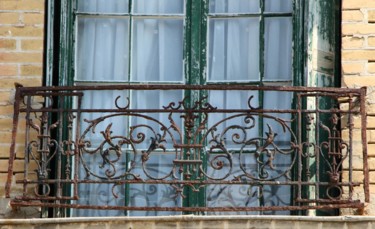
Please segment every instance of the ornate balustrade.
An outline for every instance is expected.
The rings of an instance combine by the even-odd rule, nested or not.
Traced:
[[[13,137],[10,151],[9,174],[6,189],[8,198],[12,193],[11,188],[15,160],[24,159],[24,177],[14,182],[23,187],[23,193],[12,199],[11,206],[36,206],[56,208],[182,212],[233,212],[266,211],[278,214],[296,210],[348,208],[362,208],[365,201],[369,201],[366,141],[365,89],[310,88],[304,87],[271,87],[212,85],[205,86],[177,85],[107,85],[101,86],[47,87],[17,87],[14,108]],[[24,136],[25,152],[16,152],[17,134]],[[352,174],[357,168],[352,164],[361,157],[361,179]],[[355,187],[362,187],[365,199],[357,199],[354,194]],[[288,100],[279,105],[280,98]],[[360,132],[360,138],[355,137]]]

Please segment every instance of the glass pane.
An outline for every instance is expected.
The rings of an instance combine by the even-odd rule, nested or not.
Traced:
[[[147,14],[183,14],[184,12],[184,0],[133,0],[134,4],[134,13]]]
[[[207,207],[229,207],[233,208],[238,207],[256,207],[260,205],[260,198],[261,194],[256,186],[248,185],[235,185],[215,184],[207,185],[206,191]],[[215,169],[211,166],[208,166],[207,171],[208,175],[215,178],[219,178],[225,176],[228,170],[232,169],[231,173],[234,175],[229,177],[241,177],[246,172],[255,175],[257,172],[258,167],[255,154],[245,153],[241,155],[238,153],[232,153],[232,168],[230,168],[230,165],[223,160],[225,166],[220,169]],[[252,211],[235,211],[231,212],[207,212],[208,215],[256,215],[260,212]],[[241,164],[245,170],[244,172],[241,168]],[[216,155],[208,155],[212,157]]]
[[[78,0],[78,7],[77,7],[79,12],[103,13],[128,13],[128,0]]]
[[[242,81],[259,80],[259,18],[243,18],[239,19],[211,19],[209,22],[209,77],[209,81]]]
[[[130,184],[129,195],[130,206],[145,207],[178,207],[182,205],[181,197],[177,193],[175,189],[171,185],[165,184]],[[131,172],[139,175],[141,179],[148,180],[154,178],[162,178],[166,177],[165,180],[171,180],[173,171],[173,161],[177,156],[173,153],[162,153],[154,152],[149,154],[148,160],[147,160],[142,167],[142,155],[138,153],[135,160],[137,165]],[[181,214],[180,212],[170,211],[171,212],[165,211],[131,211],[129,216],[140,216],[171,215]]]
[[[265,11],[268,12],[292,12],[293,10],[292,0],[266,0],[265,3]]]
[[[83,137],[90,142],[90,147],[95,148],[99,146],[105,140],[101,132],[111,125],[110,129],[114,136],[128,136],[128,121],[129,117],[124,115],[117,116],[101,119],[99,118],[107,116],[111,114],[109,113],[82,113],[80,125],[81,125],[81,133],[87,132]],[[118,107],[126,107],[128,103],[127,98],[128,97],[127,92],[121,91],[116,91],[85,91],[82,101],[82,109],[116,109],[116,99],[119,95],[120,97],[117,102]],[[95,132],[92,131],[92,123],[88,122],[94,120],[99,119],[100,120],[95,128]]]
[[[156,82],[171,81],[183,81],[183,20],[153,19],[140,19],[134,21],[132,56],[133,56],[132,65],[132,81],[152,81]]]
[[[209,113],[208,122],[207,140],[215,145],[215,142],[210,141],[215,136],[220,136],[220,139],[215,139],[221,142],[224,142],[227,149],[238,149],[252,147],[245,144],[246,141],[259,135],[258,128],[259,125],[258,120],[258,116],[253,115],[249,115],[246,113],[232,113],[228,114],[222,113]],[[250,101],[250,105],[254,108],[258,107],[258,92],[240,91],[209,91],[209,102],[213,107],[217,107],[219,109],[250,109],[249,104],[249,100],[252,95],[253,97]],[[210,148],[211,144],[206,146]]]
[[[95,18],[78,18],[77,51],[76,70],[77,68],[76,77],[77,80],[105,81],[128,81],[128,67],[129,57],[128,53],[129,47],[128,26],[128,19]]]
[[[152,143],[152,139],[158,139],[157,135],[164,136],[165,142],[162,143],[166,149],[172,149],[174,144],[179,144],[180,138],[177,132],[172,129],[166,130],[171,126],[171,122],[169,118],[170,113],[142,113],[142,116],[132,116],[130,126],[133,130],[131,135],[135,140],[139,134],[143,135],[144,139],[135,145],[139,149],[148,149]],[[133,91],[132,95],[131,104],[131,109],[163,109],[163,107],[167,107],[172,101],[176,104],[182,100],[182,91],[176,91],[172,90],[168,91]],[[180,130],[183,130],[180,114],[177,113],[171,116],[171,117]]]
[[[264,118],[263,125],[264,132],[263,134],[265,138],[267,136],[266,132],[268,133],[272,132],[277,134],[274,139],[275,145],[281,148],[284,147],[290,149],[291,143],[290,145],[291,137],[291,131],[283,128],[283,124],[289,127],[291,126],[291,113],[266,113],[274,118],[267,118],[269,117]],[[285,92],[267,91],[264,95],[264,108],[267,109],[280,110],[284,110],[291,109],[292,99],[292,92]],[[277,120],[279,119],[284,120],[284,121]]]
[[[265,21],[265,80],[292,80],[292,18],[266,18]]]
[[[253,13],[260,12],[260,9],[259,0],[210,0],[209,8],[209,12],[212,13]]]

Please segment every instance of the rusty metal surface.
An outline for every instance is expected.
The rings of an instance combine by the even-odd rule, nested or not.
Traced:
[[[365,202],[369,202],[369,172],[367,162],[365,97],[367,89],[289,87],[229,85],[106,85],[100,86],[46,87],[16,87],[12,139],[9,161],[8,178],[6,185],[6,196],[10,197],[14,163],[17,132],[25,131],[25,167],[24,178],[15,182],[23,186],[23,194],[14,198],[10,203],[14,206],[35,206],[59,208],[114,210],[199,212],[284,211],[313,209],[354,208],[363,208],[363,202],[354,195],[354,186],[363,188]],[[88,92],[103,93],[109,90],[125,94],[137,91],[180,91],[186,95],[193,90],[203,94],[199,99],[185,96],[178,100],[171,98],[168,103],[156,108],[135,109],[133,98],[117,96],[113,101],[106,101],[107,107],[84,107]],[[246,106],[229,108],[211,103],[209,95],[213,91],[238,91],[255,93],[278,92],[291,93],[295,107],[282,109],[257,105],[252,94],[241,103]],[[187,193],[203,193],[209,201],[201,206],[183,206],[177,200],[175,206],[154,204],[139,206],[128,202],[114,203],[121,198],[130,198],[131,190],[140,185],[147,186],[149,190],[163,189],[160,193],[169,192],[168,199],[187,199]],[[363,181],[353,177],[353,154],[358,154],[353,132],[356,128],[361,130],[361,152],[363,159]],[[80,200],[88,198],[83,190],[97,187],[103,191],[106,186],[106,199],[101,203],[82,204]],[[220,198],[229,198],[234,192],[240,198],[235,204],[226,206],[218,205]],[[278,197],[286,190],[293,196],[290,201]],[[341,129],[348,132],[348,139],[341,138]],[[26,126],[20,127],[19,119],[24,117]],[[361,126],[355,126],[354,119],[359,117]],[[155,165],[157,159],[164,167]],[[127,124],[119,128],[119,121]],[[165,115],[161,119],[156,115]]]

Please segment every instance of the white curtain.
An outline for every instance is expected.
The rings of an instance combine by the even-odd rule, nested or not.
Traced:
[[[289,83],[292,79],[292,22],[291,17],[265,17],[264,47],[260,47],[260,17],[252,18],[209,19],[209,70],[208,81],[213,82],[223,82],[260,81],[260,58],[263,58],[260,54],[260,50],[264,49],[264,81],[283,81]],[[226,92],[216,91],[210,93],[210,103],[221,108],[237,108],[248,109],[247,98],[254,96],[251,104],[254,108],[259,106],[259,94],[248,92]],[[241,13],[260,13],[259,1],[243,0],[210,0],[210,14]],[[247,139],[262,137],[266,137],[265,132],[269,132],[268,125],[278,134],[275,140],[279,147],[286,148],[290,145],[290,136],[289,132],[284,133],[281,125],[272,119],[263,118],[263,136],[259,136],[259,118],[254,115],[255,126],[246,132]],[[236,199],[233,195],[234,188],[210,185],[207,190],[207,194],[212,201],[207,202],[211,206],[243,206],[244,198]],[[264,186],[262,198],[266,205],[289,205],[291,190],[289,186],[283,186],[279,188]],[[261,105],[266,109],[291,109],[291,93],[266,92]],[[292,1],[276,0],[265,0],[265,12],[292,12]],[[252,152],[239,158],[239,154],[233,154],[234,163],[245,163],[246,173],[257,174],[258,167]],[[286,156],[279,153],[275,157],[273,162],[276,167],[275,171],[270,171],[270,176],[276,177],[287,169],[291,161],[291,156]],[[234,144],[231,137],[237,132],[239,139],[245,136],[242,132],[233,130],[228,132],[225,143],[227,148],[237,151],[243,146]],[[230,120],[217,128],[218,134],[226,128],[232,125],[246,125],[243,117]],[[216,114],[209,121],[209,127],[230,115]],[[257,196],[260,191],[253,187],[254,198],[248,200],[248,207],[258,204]],[[279,118],[290,119],[290,115],[270,114]],[[221,171],[217,171],[209,168],[209,173],[219,175]],[[240,174],[239,164],[235,166],[234,172]],[[249,151],[254,150],[254,145],[245,147]],[[277,212],[277,214],[287,214],[287,212]],[[221,196],[214,197],[220,191]],[[241,195],[241,188],[236,191]]]
[[[259,80],[259,18],[237,18],[233,19],[209,19],[209,81],[240,81]],[[211,3],[210,8],[210,13],[225,13],[252,12],[259,12],[259,5],[258,1],[222,0],[216,0]]]
[[[92,84],[119,82],[125,83],[132,82],[152,82],[156,83],[167,82],[183,83],[183,24],[184,0],[139,0],[133,1],[133,12],[128,12],[128,1],[114,0],[78,0],[78,12],[93,13],[125,14],[120,17],[104,16],[78,16],[77,22],[76,69],[75,79],[77,83],[81,81]],[[129,196],[124,196],[125,186],[115,188],[115,193],[121,195],[116,200],[112,194],[112,185],[92,185],[81,185],[79,192],[81,198],[78,202],[82,204],[113,205],[125,205],[125,199],[129,199],[132,206],[174,206],[180,202],[166,201],[174,198],[173,190],[161,188],[163,186],[130,185]],[[182,93],[175,91],[139,91],[127,92],[109,91],[93,92],[86,93],[82,102],[82,108],[115,108],[115,98],[121,95],[120,106],[126,106],[126,97],[130,98],[131,107],[135,109],[160,109],[170,103],[182,100]],[[129,126],[141,125],[148,125],[157,133],[161,133],[161,125],[143,118],[115,117],[101,122],[96,128],[96,132],[87,134],[85,139],[90,139],[92,149],[97,148],[104,139],[101,133],[108,125],[112,123],[111,131],[113,136],[117,135],[129,137]],[[162,176],[168,173],[172,169],[167,164],[171,165],[175,155],[171,154],[161,155],[156,154],[150,158],[148,168],[153,176]],[[98,152],[95,156],[87,154],[83,156],[85,162],[92,172],[105,178],[105,169],[112,169],[106,165],[102,168],[103,159]],[[126,215],[124,211],[73,210],[73,216],[103,216]],[[137,146],[138,151],[137,164],[141,164],[141,150],[147,150],[151,142],[150,137],[154,137],[153,132],[146,128],[141,129],[146,135],[146,140]],[[165,14],[176,14],[175,19],[162,19],[152,16],[145,19],[135,15],[140,14]],[[82,131],[89,126],[83,119],[93,120],[106,114],[93,113],[82,116]],[[123,150],[118,169],[126,166],[126,152],[132,157],[133,152],[126,150],[126,145]],[[153,118],[167,125],[169,124],[168,117],[162,114],[147,114]],[[133,172],[141,175],[142,178],[147,179],[141,167],[136,167]],[[82,166],[80,175],[80,179],[84,179],[86,173]],[[160,214],[148,212],[134,212],[135,215],[149,214]],[[168,143],[166,147],[171,147],[171,139],[167,136]],[[174,214],[171,212],[159,212],[163,214]],[[117,170],[119,174],[126,170]],[[91,175],[89,179],[98,179]]]
[[[78,16],[77,22],[76,69],[75,80],[98,84],[104,82],[120,82],[124,83],[135,82],[148,82],[161,83],[166,82],[183,83],[183,17],[178,16],[184,13],[184,0],[133,0],[133,12],[128,12],[128,0],[78,0],[78,11],[96,13],[117,13],[126,14],[131,13],[135,16],[109,17],[93,16],[95,17]],[[247,81],[260,81],[260,46],[259,37],[260,31],[259,18],[233,18],[231,19],[209,19],[208,24],[208,80],[212,82]],[[292,28],[290,18],[267,18],[265,32],[265,80],[291,80],[291,40]],[[130,189],[130,196],[122,196],[113,200],[111,186],[85,185],[79,190],[82,198],[78,203],[85,204],[125,204],[125,197],[138,201],[130,201],[130,205],[149,204],[153,205],[163,203],[163,206],[172,206],[176,203],[166,201],[165,194],[171,190],[158,190],[150,194],[154,187],[134,186]],[[181,92],[172,91],[164,92],[134,92],[120,94],[114,91],[105,91],[100,94],[93,92],[86,94],[83,103],[83,107],[115,108],[114,101],[117,96],[123,96],[121,102],[126,105],[125,97],[130,97],[131,107],[137,109],[148,108],[158,108],[181,100],[183,96]],[[88,135],[95,148],[102,139],[100,132],[112,123],[113,135],[126,135],[129,126],[143,124],[148,125],[158,132],[161,126],[152,121],[139,118],[126,118],[122,117],[103,122],[97,128],[97,133]],[[210,13],[249,13],[260,12],[258,0],[210,0]],[[254,94],[253,107],[258,106],[258,94],[247,92],[229,92],[230,94],[218,91],[210,95],[210,103],[220,108],[247,108],[247,97]],[[167,173],[171,169],[165,166],[164,171],[161,164],[173,160],[173,154],[157,155],[150,159],[150,169],[157,176]],[[284,0],[266,0],[266,11],[279,12],[290,12],[291,0],[286,5]],[[74,216],[125,215],[123,211],[94,211],[78,210],[73,212]],[[273,103],[275,95],[265,97],[263,103],[274,108],[286,108],[291,105],[287,100],[279,97],[281,103]],[[99,173],[99,166],[102,161],[100,157],[86,156],[87,163]],[[177,14],[173,19],[151,17],[145,18],[137,17],[137,14],[167,14]],[[169,118],[165,115],[153,114],[152,117],[166,124]],[[219,115],[208,121],[210,125],[225,117]],[[89,119],[98,118],[103,114],[90,114],[83,117]],[[146,149],[151,142],[149,137],[139,148]],[[258,136],[257,125],[249,135]],[[281,191],[272,190],[272,195],[280,195]],[[136,168],[137,173],[143,173],[142,168]],[[233,120],[226,125],[231,125],[237,122]],[[86,174],[82,168],[81,178]],[[123,189],[116,193],[125,193]],[[290,194],[288,190],[281,190]],[[149,131],[148,136],[153,135]]]

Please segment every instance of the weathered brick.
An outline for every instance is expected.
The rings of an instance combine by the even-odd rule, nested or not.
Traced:
[[[375,50],[343,50],[342,53],[342,60],[374,60],[375,62]]]
[[[4,26],[0,27],[0,36],[4,36],[21,37],[42,37],[43,35],[43,29],[42,27],[26,26],[18,27],[20,26]]]
[[[364,38],[362,37],[357,37],[347,36],[342,38],[342,46],[344,49],[348,49],[357,48],[363,47],[364,43]]]
[[[21,40],[21,49],[29,51],[29,50],[42,51],[43,49],[43,40],[41,39],[34,39],[30,40],[28,39],[26,40]]]
[[[375,117],[373,116],[369,116],[371,117],[367,117],[367,128],[375,128]]]
[[[0,39],[0,50],[12,50],[16,49],[16,40],[12,39]]]
[[[2,106],[11,104],[10,98],[11,98],[10,90],[8,91],[0,91],[0,104],[2,104]],[[3,81],[0,81],[0,83],[1,85]]]
[[[347,63],[342,63],[342,70],[344,74],[359,74],[363,73],[365,65],[364,63],[360,62],[345,62]]]
[[[371,62],[373,63],[368,63],[367,68],[367,72],[373,74],[375,73],[375,63]]]
[[[40,65],[22,65],[21,68],[21,75],[24,76],[41,76],[42,74],[42,66]]]
[[[368,22],[373,23],[375,22],[375,10],[369,10],[368,13]]]
[[[24,20],[23,20],[25,24],[29,24],[34,25],[43,24],[44,22],[44,14],[40,13],[25,13],[23,17],[24,17]]]
[[[352,87],[369,86],[375,86],[375,83],[374,76],[344,76],[342,80],[342,86],[345,87]]]
[[[31,170],[29,174],[28,174],[26,178],[30,180],[37,180],[37,176],[35,172],[33,170],[31,173]],[[23,180],[24,178],[24,173],[16,173],[14,177],[15,181],[18,180]]]
[[[12,136],[12,132],[8,131],[6,132],[0,132],[0,143],[7,143],[11,142]],[[19,142],[24,142],[25,138],[25,133],[23,132],[17,132],[16,141]]]
[[[0,65],[0,76],[16,76],[17,74],[17,65]]]
[[[363,172],[361,171],[353,171],[352,174],[352,181],[357,182],[363,182],[364,176]],[[349,172],[347,171],[343,171],[342,175],[342,179],[344,181],[342,182],[349,181]]]
[[[3,105],[5,106],[0,106],[0,116],[7,115],[12,115],[13,113],[13,105]]]
[[[4,183],[3,184],[7,181],[8,174],[6,173],[0,173],[0,183]]]
[[[0,3],[0,10],[16,10],[35,11],[40,11],[44,10],[44,4],[45,0],[1,0]]]
[[[352,23],[348,24],[343,24],[342,27],[342,34],[345,35],[351,35],[355,34],[362,35],[367,35],[374,34],[375,32],[375,24],[365,24],[355,23]]]
[[[362,12],[359,10],[345,10],[347,11],[342,11],[342,20],[345,21],[351,22],[356,21],[363,21],[364,17]]]
[[[0,80],[0,83],[2,87],[2,89],[14,89],[14,82],[18,82],[23,84],[25,86],[40,86],[42,85],[42,81],[41,77],[34,77],[30,78],[26,78],[14,80]]]
[[[0,62],[5,63],[41,63],[42,61],[42,53],[26,53],[13,52],[9,53],[0,53]]]
[[[20,16],[19,16],[20,14],[16,12],[0,12],[0,20],[1,24],[16,24],[20,22]]]
[[[368,45],[371,46],[375,46],[375,37],[373,36],[369,36],[368,39]]]
[[[347,9],[356,9],[367,8],[371,8],[375,7],[375,1],[371,0],[343,0],[342,3],[342,9],[346,10]]]
[[[375,172],[374,171],[370,171],[369,180],[371,184],[375,184]]]
[[[25,170],[23,169],[24,165],[24,161],[22,160],[15,160],[13,166],[13,171],[17,171],[19,172]],[[0,160],[0,172],[7,172],[8,170],[8,166],[9,164],[8,160]]]

